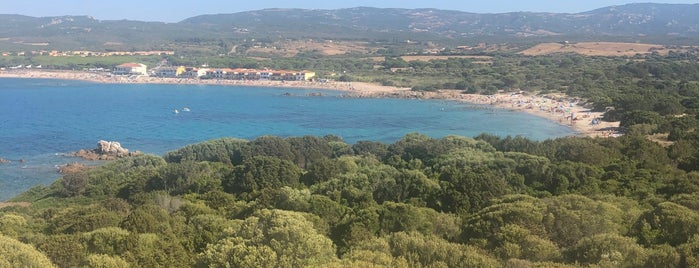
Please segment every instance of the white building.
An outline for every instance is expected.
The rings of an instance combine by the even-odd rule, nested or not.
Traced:
[[[113,73],[115,75],[147,75],[147,66],[143,64],[137,63],[125,63],[115,67]]]

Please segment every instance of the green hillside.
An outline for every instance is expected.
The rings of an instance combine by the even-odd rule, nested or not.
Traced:
[[[18,15],[0,15],[0,50],[24,51],[37,49],[82,50],[106,51],[111,50],[175,50],[191,43],[203,45],[209,42],[236,42],[253,39],[265,41],[319,39],[392,42],[399,43],[409,40],[418,41],[431,41],[444,44],[456,44],[485,42],[500,43],[506,42],[527,43],[544,40],[549,41],[576,40],[619,40],[674,44],[681,43],[685,44],[699,37],[699,4],[629,4],[573,14],[519,12],[495,14],[480,14],[457,11],[430,9],[386,9],[362,7],[333,10],[307,9],[269,9],[226,14],[196,16],[177,23],[97,20],[86,16],[66,16],[37,18]]]

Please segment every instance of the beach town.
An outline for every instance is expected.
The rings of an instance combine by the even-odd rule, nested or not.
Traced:
[[[19,68],[0,70],[0,77],[9,78],[28,78],[51,79],[80,80],[101,83],[166,84],[187,84],[303,88],[344,91],[344,97],[371,98],[401,98],[438,99],[463,102],[468,104],[487,105],[497,109],[503,109],[527,113],[545,118],[554,122],[570,127],[582,136],[593,137],[614,137],[620,135],[618,122],[608,122],[603,120],[604,112],[591,111],[590,104],[581,99],[572,98],[563,94],[548,94],[538,95],[518,90],[512,92],[504,90],[492,95],[466,94],[459,90],[415,91],[405,88],[362,82],[343,82],[317,78],[314,71],[296,71],[219,68],[175,66],[159,66],[150,70],[142,63],[123,63],[111,70],[99,69],[76,71]]]

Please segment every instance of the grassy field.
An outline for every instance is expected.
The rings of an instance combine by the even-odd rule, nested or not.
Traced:
[[[451,58],[466,59],[472,59],[474,63],[488,64],[492,63],[492,58],[494,57],[488,56],[464,55],[447,55],[449,56],[443,55],[412,55],[408,56],[401,56],[402,59],[408,62],[413,61],[422,61],[426,62],[432,60],[446,60]],[[370,57],[370,59],[376,62],[383,62],[385,59],[385,57]]]
[[[637,54],[649,54],[655,51],[662,55],[667,55],[671,49],[665,47],[661,45],[636,43],[599,42],[581,42],[579,43],[562,44],[560,43],[545,43],[539,44],[533,47],[520,52],[520,54],[531,56],[536,56],[553,54],[558,53],[575,53],[588,56],[633,56]]]
[[[246,53],[251,54],[272,54],[285,57],[292,57],[303,52],[309,52],[316,53],[327,56],[342,55],[350,53],[366,54],[372,52],[372,49],[367,46],[368,44],[364,42],[332,41],[326,41],[322,42],[316,41],[294,40],[277,42],[273,45],[262,47],[254,47],[247,49]]]

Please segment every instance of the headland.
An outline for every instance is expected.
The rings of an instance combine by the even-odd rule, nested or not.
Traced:
[[[121,83],[136,84],[190,84],[267,87],[314,89],[343,91],[347,97],[370,98],[398,98],[439,99],[457,101],[480,105],[488,105],[495,108],[523,112],[545,118],[557,123],[569,126],[582,136],[593,137],[608,137],[618,135],[619,122],[608,122],[601,120],[603,113],[590,111],[591,104],[580,99],[558,94],[535,95],[525,92],[505,92],[492,95],[464,94],[459,90],[442,90],[430,92],[412,91],[408,88],[385,86],[364,82],[308,81],[235,80],[184,78],[169,78],[142,76],[116,76],[106,73],[78,71],[46,70],[12,70],[8,71],[0,71],[0,78],[22,78],[78,80],[101,83],[117,84]]]

